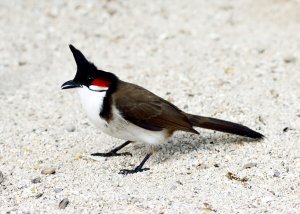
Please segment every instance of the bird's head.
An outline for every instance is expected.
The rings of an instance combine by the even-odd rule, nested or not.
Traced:
[[[70,44],[69,46],[71,51],[73,54],[75,61],[77,65],[77,71],[75,76],[73,80],[70,80],[64,83],[61,87],[62,89],[66,89],[79,88],[86,87],[90,90],[92,91],[96,91],[100,92],[107,91],[117,80],[118,79],[114,74],[100,70],[98,70],[96,66],[92,63],[88,61],[82,53],[72,45]]]

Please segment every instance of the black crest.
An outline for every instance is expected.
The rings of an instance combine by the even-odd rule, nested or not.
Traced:
[[[70,44],[69,46],[72,53],[74,57],[77,67],[77,72],[75,78],[73,79],[79,81],[83,81],[85,80],[87,76],[92,76],[97,72],[97,68],[93,63],[89,62],[83,54],[77,49],[72,45]]]
[[[77,65],[77,72],[74,81],[80,82],[84,84],[86,84],[92,79],[99,78],[107,80],[111,82],[116,82],[118,78],[113,74],[102,70],[98,70],[96,66],[92,63],[86,59],[86,58],[82,53],[82,52],[77,49],[72,45],[70,44],[69,46],[74,58]]]

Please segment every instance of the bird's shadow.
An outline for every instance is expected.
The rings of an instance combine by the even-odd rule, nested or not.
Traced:
[[[204,132],[200,135],[191,134],[183,132],[180,132],[175,135],[166,143],[158,146],[158,151],[156,155],[159,157],[163,157],[164,161],[171,159],[176,154],[182,155],[191,153],[192,152],[198,152],[206,150],[211,150],[218,149],[222,145],[231,144],[242,145],[246,143],[258,142],[261,140],[234,135],[215,132],[212,133]],[[137,145],[136,149],[140,147]]]

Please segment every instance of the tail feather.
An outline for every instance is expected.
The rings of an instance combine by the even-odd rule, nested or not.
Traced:
[[[235,123],[218,119],[207,117],[199,116],[195,115],[187,114],[187,116],[189,119],[190,123],[194,126],[203,128],[208,129],[234,134],[242,136],[251,137],[249,138],[261,139],[265,136],[245,126]]]

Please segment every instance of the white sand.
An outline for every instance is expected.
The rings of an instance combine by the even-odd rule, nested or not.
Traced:
[[[84,4],[80,1],[22,1],[0,0],[0,119],[0,169],[5,179],[0,185],[0,212],[49,213],[61,212],[58,206],[61,199],[68,198],[70,203],[62,212],[123,213],[225,213],[297,213],[300,208],[300,131],[300,0],[188,1],[88,1]],[[123,142],[105,135],[91,125],[80,106],[76,93],[60,90],[60,85],[74,76],[76,67],[68,46],[69,42],[82,50],[99,68],[113,72],[125,80],[138,84],[171,101],[188,112],[240,122],[266,135],[268,139],[261,142],[252,142],[246,139],[201,129],[201,136],[179,133],[145,164],[152,169],[144,173],[126,176],[119,175],[118,171],[123,168],[131,168],[140,162],[144,155],[143,146],[130,146],[123,151],[133,152],[133,157],[102,158],[97,162],[86,157],[91,153],[107,151]],[[225,176],[229,171],[241,178],[247,177],[249,182],[231,180]],[[42,175],[40,171],[48,166],[56,169],[56,175]],[[41,183],[33,184],[30,179],[41,177]],[[242,168],[247,163],[256,163],[254,167],[247,169]],[[42,197],[35,197],[42,192]]]

